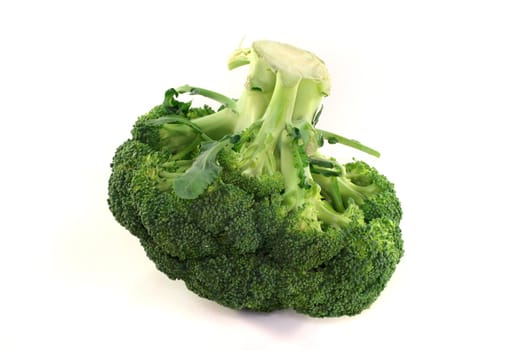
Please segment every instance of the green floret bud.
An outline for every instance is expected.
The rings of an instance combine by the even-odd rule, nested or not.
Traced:
[[[131,185],[134,179],[135,171],[140,168],[143,160],[151,154],[152,150],[148,145],[132,140],[127,140],[117,149],[112,161],[111,166],[112,172],[109,181],[109,185],[108,192],[109,196],[108,201],[109,207],[114,216],[117,221],[134,235],[140,238],[148,237],[147,231],[142,223],[139,213],[137,203],[132,196]]]
[[[378,219],[346,236],[347,240],[345,247],[339,254],[321,266],[312,269],[303,275],[290,274],[290,281],[285,292],[286,298],[295,310],[317,317],[352,315],[356,314],[369,307],[378,297],[384,289],[403,253],[402,242],[398,226],[389,220],[383,219]]]
[[[160,152],[152,152],[142,159],[141,166],[136,169],[130,185],[130,192],[134,202],[140,204],[137,209],[142,223],[153,242],[168,254],[183,260],[213,256],[224,250],[242,254],[255,251],[260,243],[260,235],[257,231],[253,211],[253,196],[237,187],[226,184],[217,184],[208,188],[204,194],[193,200],[184,199],[178,196],[172,189],[159,186],[163,180],[165,164],[170,163],[170,156]]]
[[[366,221],[370,221],[376,218],[380,218],[384,217],[388,218],[394,222],[399,224],[402,217],[402,212],[401,205],[396,193],[394,185],[383,175],[374,168],[362,161],[345,164],[346,175],[347,179],[358,186],[362,189],[366,189],[364,201],[360,206],[364,213]]]
[[[220,108],[217,112],[208,106],[193,108],[191,101],[183,102],[176,99],[180,94],[174,89],[170,89],[166,92],[163,104],[155,107],[148,113],[140,117],[135,124],[132,133],[134,139],[146,143],[156,150],[172,153],[190,153],[203,140],[220,139],[226,135],[230,135],[235,129],[238,118],[236,111],[230,108]],[[202,92],[202,89],[185,86],[183,91]],[[213,93],[206,90],[209,96]],[[232,100],[230,104],[236,104]]]

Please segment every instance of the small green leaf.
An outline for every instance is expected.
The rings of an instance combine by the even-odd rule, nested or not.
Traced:
[[[165,97],[163,103],[164,107],[173,107],[174,103],[174,97],[178,97],[178,93],[175,89],[171,88],[172,89],[168,89],[165,93]]]
[[[166,91],[163,103],[165,110],[171,113],[178,114],[186,114],[189,110],[191,106],[192,102],[191,101],[183,102],[176,100],[179,94],[176,89],[171,88]]]
[[[184,174],[174,179],[173,186],[176,195],[184,199],[195,199],[207,189],[217,178],[222,168],[217,162],[217,155],[226,145],[230,144],[229,138],[219,141],[206,141],[201,144],[201,152],[192,165]]]

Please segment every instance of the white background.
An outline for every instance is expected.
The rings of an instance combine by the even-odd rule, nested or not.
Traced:
[[[0,150],[1,154],[0,337],[0,349],[168,349],[184,348],[201,349],[413,349],[523,349],[524,300],[524,247],[523,122],[525,115],[525,12],[518,1],[269,1],[48,1],[1,1],[0,6]],[[328,150],[344,161],[356,156],[374,164],[396,184],[405,214],[402,224],[407,252],[383,295],[370,309],[352,318],[313,319],[287,311],[265,314],[238,313],[188,293],[181,281],[170,281],[149,262],[137,241],[114,221],[106,205],[109,165],[115,148],[126,139],[136,117],[161,102],[165,89],[188,83],[236,95],[242,87],[244,71],[227,72],[226,59],[244,38],[245,45],[260,38],[287,42],[314,52],[325,60],[333,78],[333,93],[327,100],[320,125],[379,149],[383,156],[377,160],[339,147]]]

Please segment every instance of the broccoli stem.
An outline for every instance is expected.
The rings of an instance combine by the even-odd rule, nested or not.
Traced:
[[[361,206],[368,197],[374,194],[378,191],[378,188],[373,184],[365,186],[355,185],[350,179],[344,178],[338,178],[338,183],[341,195],[343,202],[348,203],[352,201]]]
[[[265,112],[262,117],[262,124],[258,136],[260,138],[255,140],[263,141],[269,136],[273,142],[272,147],[277,143],[278,137],[282,131],[286,129],[287,124],[290,124],[292,119],[293,113],[295,109],[295,104],[299,86],[299,81],[291,85],[285,84],[282,78],[282,75],[279,71],[276,75],[276,82],[272,97]]]
[[[321,187],[323,194],[338,212],[342,212],[347,208],[349,203],[355,203],[358,205],[362,205],[368,196],[374,195],[377,191],[377,187],[373,184],[365,186],[356,185],[349,179],[343,176],[334,177],[336,176],[329,177],[319,174],[313,174],[314,181]]]
[[[263,91],[259,88],[252,87],[245,90],[239,100],[235,101],[226,96],[211,90],[187,85],[181,86],[175,90],[179,93],[189,93],[192,95],[198,95],[212,99],[222,104],[224,107],[217,112],[203,117],[194,119],[193,122],[203,130],[207,135],[213,139],[220,139],[228,134],[240,133],[262,117],[272,96],[273,86],[275,82],[275,78],[271,80],[272,86]]]
[[[238,102],[238,110],[242,120],[246,117],[246,123],[253,125],[250,131],[251,138],[241,150],[241,169],[244,175],[252,176],[271,175],[279,171],[283,177],[284,189],[283,202],[289,211],[302,206],[310,200],[316,198],[320,200],[320,188],[315,184],[310,171],[308,155],[316,153],[318,146],[318,135],[312,124],[317,113],[322,99],[329,90],[329,80],[321,61],[309,54],[284,45],[275,45],[264,42],[252,51],[238,51],[230,61],[230,67],[234,68],[250,62],[250,69],[245,92]],[[297,65],[291,67],[282,63],[289,61],[290,56],[298,59]],[[249,107],[245,111],[244,104]],[[261,123],[253,124],[255,120]]]
[[[209,98],[218,102],[222,104],[226,107],[232,109],[236,109],[236,102],[230,98],[226,96],[211,90],[206,89],[192,86],[188,85],[183,85],[175,90],[179,93],[190,93],[190,95],[200,95]]]
[[[285,84],[280,73],[281,72],[277,72],[275,86],[270,100],[266,109],[261,118],[261,123],[258,127],[254,138],[243,151],[243,155],[244,163],[242,167],[243,173],[250,176],[259,176],[263,174],[273,174],[279,170],[278,157],[278,151],[277,147],[280,135],[286,128],[292,119],[299,82],[292,85]]]
[[[292,151],[290,137],[284,130],[281,135],[280,146],[280,166],[283,177],[285,192],[283,196],[284,198],[284,204],[291,210],[302,205],[304,199],[302,195],[303,190],[299,186],[300,180],[297,171],[297,167],[296,160]]]
[[[245,175],[254,177],[278,175],[283,179],[284,191],[282,195],[284,209],[290,211],[298,209],[307,222],[314,222],[318,225],[326,224],[342,228],[347,226],[350,220],[346,215],[352,204],[362,205],[368,197],[377,191],[376,186],[360,180],[360,173],[347,173],[346,169],[334,160],[325,158],[317,152],[324,138],[330,143],[340,143],[379,157],[379,152],[356,141],[314,127],[322,110],[321,101],[330,92],[330,79],[324,63],[314,55],[289,45],[266,41],[258,41],[249,49],[238,49],[229,61],[229,68],[233,69],[246,64],[250,65],[244,91],[238,101],[214,91],[187,85],[166,92],[164,105],[174,114],[156,121],[166,123],[161,130],[161,138],[175,151],[173,157],[178,169],[185,169],[184,175],[163,177],[173,180],[175,193],[182,198],[195,199],[218,177],[222,166],[217,162],[217,156],[226,146],[237,152],[234,165]],[[191,107],[191,102],[183,103],[171,100],[178,92],[204,96],[218,102],[222,105],[215,114],[209,107],[200,113],[195,113],[185,119],[178,115]],[[201,152],[190,166],[183,162],[197,149]]]
[[[339,212],[344,212],[345,208],[344,200],[340,194],[340,188],[338,178],[332,177],[330,179],[332,191],[332,201],[331,203],[334,209]]]
[[[237,132],[237,125],[240,118],[239,114],[233,109],[229,108],[225,108],[217,112],[203,117],[192,119],[192,122],[196,125],[201,128],[206,135],[215,140],[218,140],[227,135],[229,135]]]
[[[317,211],[317,218],[326,224],[341,228],[349,226],[350,219],[336,211],[333,208],[329,203],[323,200],[316,200],[315,203]]]
[[[237,102],[237,109],[239,116],[235,129],[236,132],[241,132],[253,125],[256,121],[261,119],[265,112],[272,96],[272,91],[266,92],[254,89],[245,89],[245,90]]]
[[[176,116],[173,117],[169,116],[153,120],[152,123],[163,123],[159,130],[159,134],[164,150],[174,153],[178,153],[188,149],[188,146],[195,143],[195,139],[210,140],[218,140],[225,136],[233,133],[236,127],[239,118],[237,113],[231,109],[225,108],[218,112],[201,117],[192,119],[191,120]]]
[[[319,87],[319,82],[311,80],[306,80],[302,79],[300,83],[298,91],[293,114],[292,119],[294,123],[306,122],[311,125],[313,124],[313,120],[319,108],[324,95]]]
[[[289,211],[302,206],[305,202],[307,196],[305,191],[311,190],[312,179],[309,170],[308,159],[301,156],[301,150],[296,138],[287,131],[282,131],[280,139],[280,166],[283,177],[285,191],[283,195],[284,203],[287,207]]]
[[[202,137],[200,136],[196,136],[190,143],[183,148],[178,151],[172,158],[172,160],[178,160],[183,159],[191,154],[201,142],[202,141]]]
[[[305,215],[315,215],[319,222],[344,227],[348,220],[343,214],[351,203],[362,204],[368,195],[375,192],[374,186],[361,186],[354,184],[337,162],[321,158],[317,152],[323,138],[330,143],[341,143],[378,157],[378,152],[356,141],[314,127],[321,110],[321,100],[329,93],[330,87],[329,77],[323,62],[310,53],[279,43],[261,41],[254,44],[253,49],[239,49],[228,62],[231,69],[250,63],[244,92],[237,101],[210,90],[185,85],[178,88],[176,92],[195,94],[210,98],[222,104],[223,108],[216,113],[193,119],[192,123],[202,131],[201,136],[219,140],[228,135],[242,133],[242,140],[236,148],[240,155],[239,169],[244,175],[256,177],[281,173],[284,184],[283,203],[289,211],[302,207],[307,209]],[[181,133],[181,129],[189,126],[177,125],[175,132]],[[188,130],[189,135],[199,133],[195,130]]]
[[[328,131],[317,129],[318,133],[319,131],[325,140],[326,139],[330,144],[342,143],[341,144],[348,146],[366,153],[376,157],[380,157],[380,153],[373,149],[360,143],[359,141],[348,139],[344,137]]]

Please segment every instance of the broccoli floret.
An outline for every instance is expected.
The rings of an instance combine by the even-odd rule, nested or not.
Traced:
[[[347,207],[353,203],[357,204],[364,213],[364,217],[367,222],[373,220],[374,218],[387,217],[397,223],[401,221],[402,211],[400,203],[395,192],[394,186],[385,176],[380,174],[376,169],[367,164],[362,161],[357,161],[343,165],[338,164],[332,160],[325,160],[333,165],[327,170],[330,171],[335,167],[340,171],[337,175],[331,174],[325,174],[321,171],[313,176],[315,180],[321,187],[324,197],[339,211],[344,211]]]
[[[117,150],[111,164],[112,172],[109,181],[109,185],[108,192],[109,196],[108,201],[109,207],[117,221],[134,235],[140,238],[148,238],[148,233],[142,223],[138,210],[138,204],[132,196],[131,189],[131,184],[135,177],[135,173],[141,166],[142,160],[151,154],[152,150],[148,145],[134,140],[126,140]]]
[[[117,221],[139,238],[148,256],[167,277],[184,280],[187,287],[199,295],[235,309],[266,311],[288,308],[316,317],[354,315],[371,305],[385,287],[403,254],[403,243],[399,226],[402,214],[401,207],[392,183],[375,169],[362,161],[341,164],[321,153],[323,142],[340,143],[378,157],[378,152],[356,141],[316,128],[322,109],[321,102],[330,92],[329,74],[323,62],[312,53],[284,44],[268,41],[257,41],[249,48],[236,50],[229,61],[230,69],[250,65],[244,91],[237,100],[209,90],[186,85],[166,91],[163,103],[138,119],[132,130],[132,138],[116,150],[109,182],[109,206]],[[217,111],[208,106],[193,107],[191,101],[183,101],[182,94],[198,94],[220,103]]]
[[[377,298],[390,278],[402,254],[402,243],[398,226],[388,219],[376,219],[359,229],[353,231],[351,235],[347,235],[347,241],[343,250],[336,256],[319,267],[308,271],[303,275],[291,274],[285,299],[297,311],[317,317],[353,315],[369,307]]]
[[[142,159],[140,166],[136,169],[130,185],[130,195],[140,214],[141,223],[155,243],[170,255],[178,257],[182,259],[199,258],[216,255],[225,249],[238,254],[255,251],[260,241],[260,235],[255,229],[254,215],[252,209],[253,199],[252,195],[233,185],[218,183],[208,187],[195,201],[181,198],[165,184],[175,176],[181,176],[181,173],[170,173],[166,180],[166,168],[172,166],[171,156],[162,152],[151,152]]]

